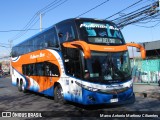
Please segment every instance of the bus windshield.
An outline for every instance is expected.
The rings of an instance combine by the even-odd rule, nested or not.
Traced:
[[[80,33],[81,39],[86,41],[88,43],[95,44],[112,45],[120,45],[125,44],[124,41],[123,37],[120,31],[116,26],[116,25],[110,22],[100,21],[85,21],[79,20],[77,23],[77,28],[79,29]]]
[[[129,59],[128,53],[126,50],[125,52],[109,53],[91,52],[92,57],[90,58],[92,59],[87,59],[85,63],[85,73],[84,78],[87,80],[95,81],[100,82],[110,81],[111,82],[119,82],[125,80],[127,80],[131,75],[131,69]]]

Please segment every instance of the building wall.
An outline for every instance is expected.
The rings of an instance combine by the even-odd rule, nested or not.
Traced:
[[[1,69],[4,71],[2,72],[9,73],[10,69],[10,61],[8,60],[4,60],[6,61],[2,61],[1,64]]]
[[[132,76],[135,83],[158,83],[158,81],[160,78],[160,59],[151,59],[145,60],[137,59],[133,59],[131,60],[132,72]]]

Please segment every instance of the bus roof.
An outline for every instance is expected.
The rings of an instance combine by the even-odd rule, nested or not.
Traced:
[[[32,36],[21,42],[14,46],[12,47],[15,47],[20,45],[24,42],[26,42],[26,41],[39,35],[42,34],[48,30],[52,28],[58,24],[63,23],[61,22],[73,21],[73,22],[77,20],[82,20],[95,21],[99,21],[103,22],[101,21],[106,22],[113,24],[115,24],[113,22],[106,20],[102,19],[88,18],[71,18],[69,19],[63,20],[53,25],[38,33]]]
[[[64,20],[63,20],[55,24],[56,25],[62,22],[72,21],[81,20],[95,21],[99,21],[108,22],[114,24],[113,22],[103,19],[89,18],[72,18]]]

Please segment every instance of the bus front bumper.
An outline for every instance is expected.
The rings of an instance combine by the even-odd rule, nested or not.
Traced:
[[[83,94],[82,98],[83,96],[82,100],[84,100],[80,102],[83,102],[80,104],[88,105],[101,104],[105,104],[120,105],[125,104],[134,103],[135,99],[135,94],[133,92],[133,88],[129,88],[129,89],[121,93],[115,94],[109,94],[94,92],[86,90],[83,90]]]

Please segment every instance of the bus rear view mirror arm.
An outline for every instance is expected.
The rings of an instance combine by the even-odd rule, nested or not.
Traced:
[[[146,57],[146,51],[144,47],[142,45],[134,43],[126,43],[127,46],[134,47],[138,48],[140,50],[142,59],[145,59]]]

